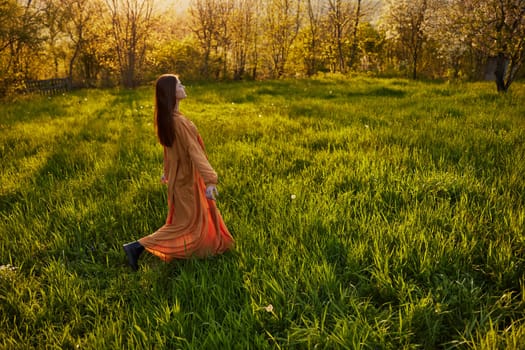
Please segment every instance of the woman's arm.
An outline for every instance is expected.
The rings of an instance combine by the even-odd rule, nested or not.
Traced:
[[[184,136],[184,141],[186,144],[189,155],[194,165],[197,169],[205,182],[206,186],[212,185],[216,185],[218,181],[218,176],[209,162],[207,157],[202,139],[195,126],[191,123],[189,123],[183,132]]]
[[[201,175],[206,185],[207,186],[212,185],[216,185],[218,181],[218,177],[216,173],[209,162],[204,149],[196,139],[192,138],[193,139],[189,144],[188,150],[193,163]]]

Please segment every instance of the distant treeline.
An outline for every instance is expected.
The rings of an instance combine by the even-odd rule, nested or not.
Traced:
[[[174,8],[160,8],[154,0],[8,0],[0,2],[0,94],[4,95],[24,90],[26,81],[67,77],[73,86],[116,86],[133,87],[152,80],[161,73],[171,72],[180,74],[185,80],[256,79],[309,76],[324,72],[336,73],[363,72],[381,75],[463,80],[495,79],[498,91],[507,91],[513,80],[520,76],[525,54],[525,2],[515,0],[201,0],[192,0],[188,9],[182,14]]]

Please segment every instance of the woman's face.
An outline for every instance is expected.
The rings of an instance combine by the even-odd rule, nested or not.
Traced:
[[[180,100],[181,99],[185,99],[187,96],[184,85],[177,79],[176,88],[176,99]]]

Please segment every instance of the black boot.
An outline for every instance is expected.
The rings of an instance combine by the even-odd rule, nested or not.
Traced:
[[[138,260],[140,255],[144,250],[145,248],[137,241],[133,241],[135,242],[128,243],[123,245],[123,249],[124,249],[127,256],[129,265],[130,265],[134,272],[138,270]]]

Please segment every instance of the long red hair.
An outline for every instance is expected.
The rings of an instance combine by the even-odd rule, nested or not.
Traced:
[[[174,121],[173,116],[176,104],[176,86],[179,81],[178,76],[171,74],[160,75],[156,82],[155,93],[155,126],[158,138],[160,143],[165,146],[170,147],[172,146],[175,138]]]

